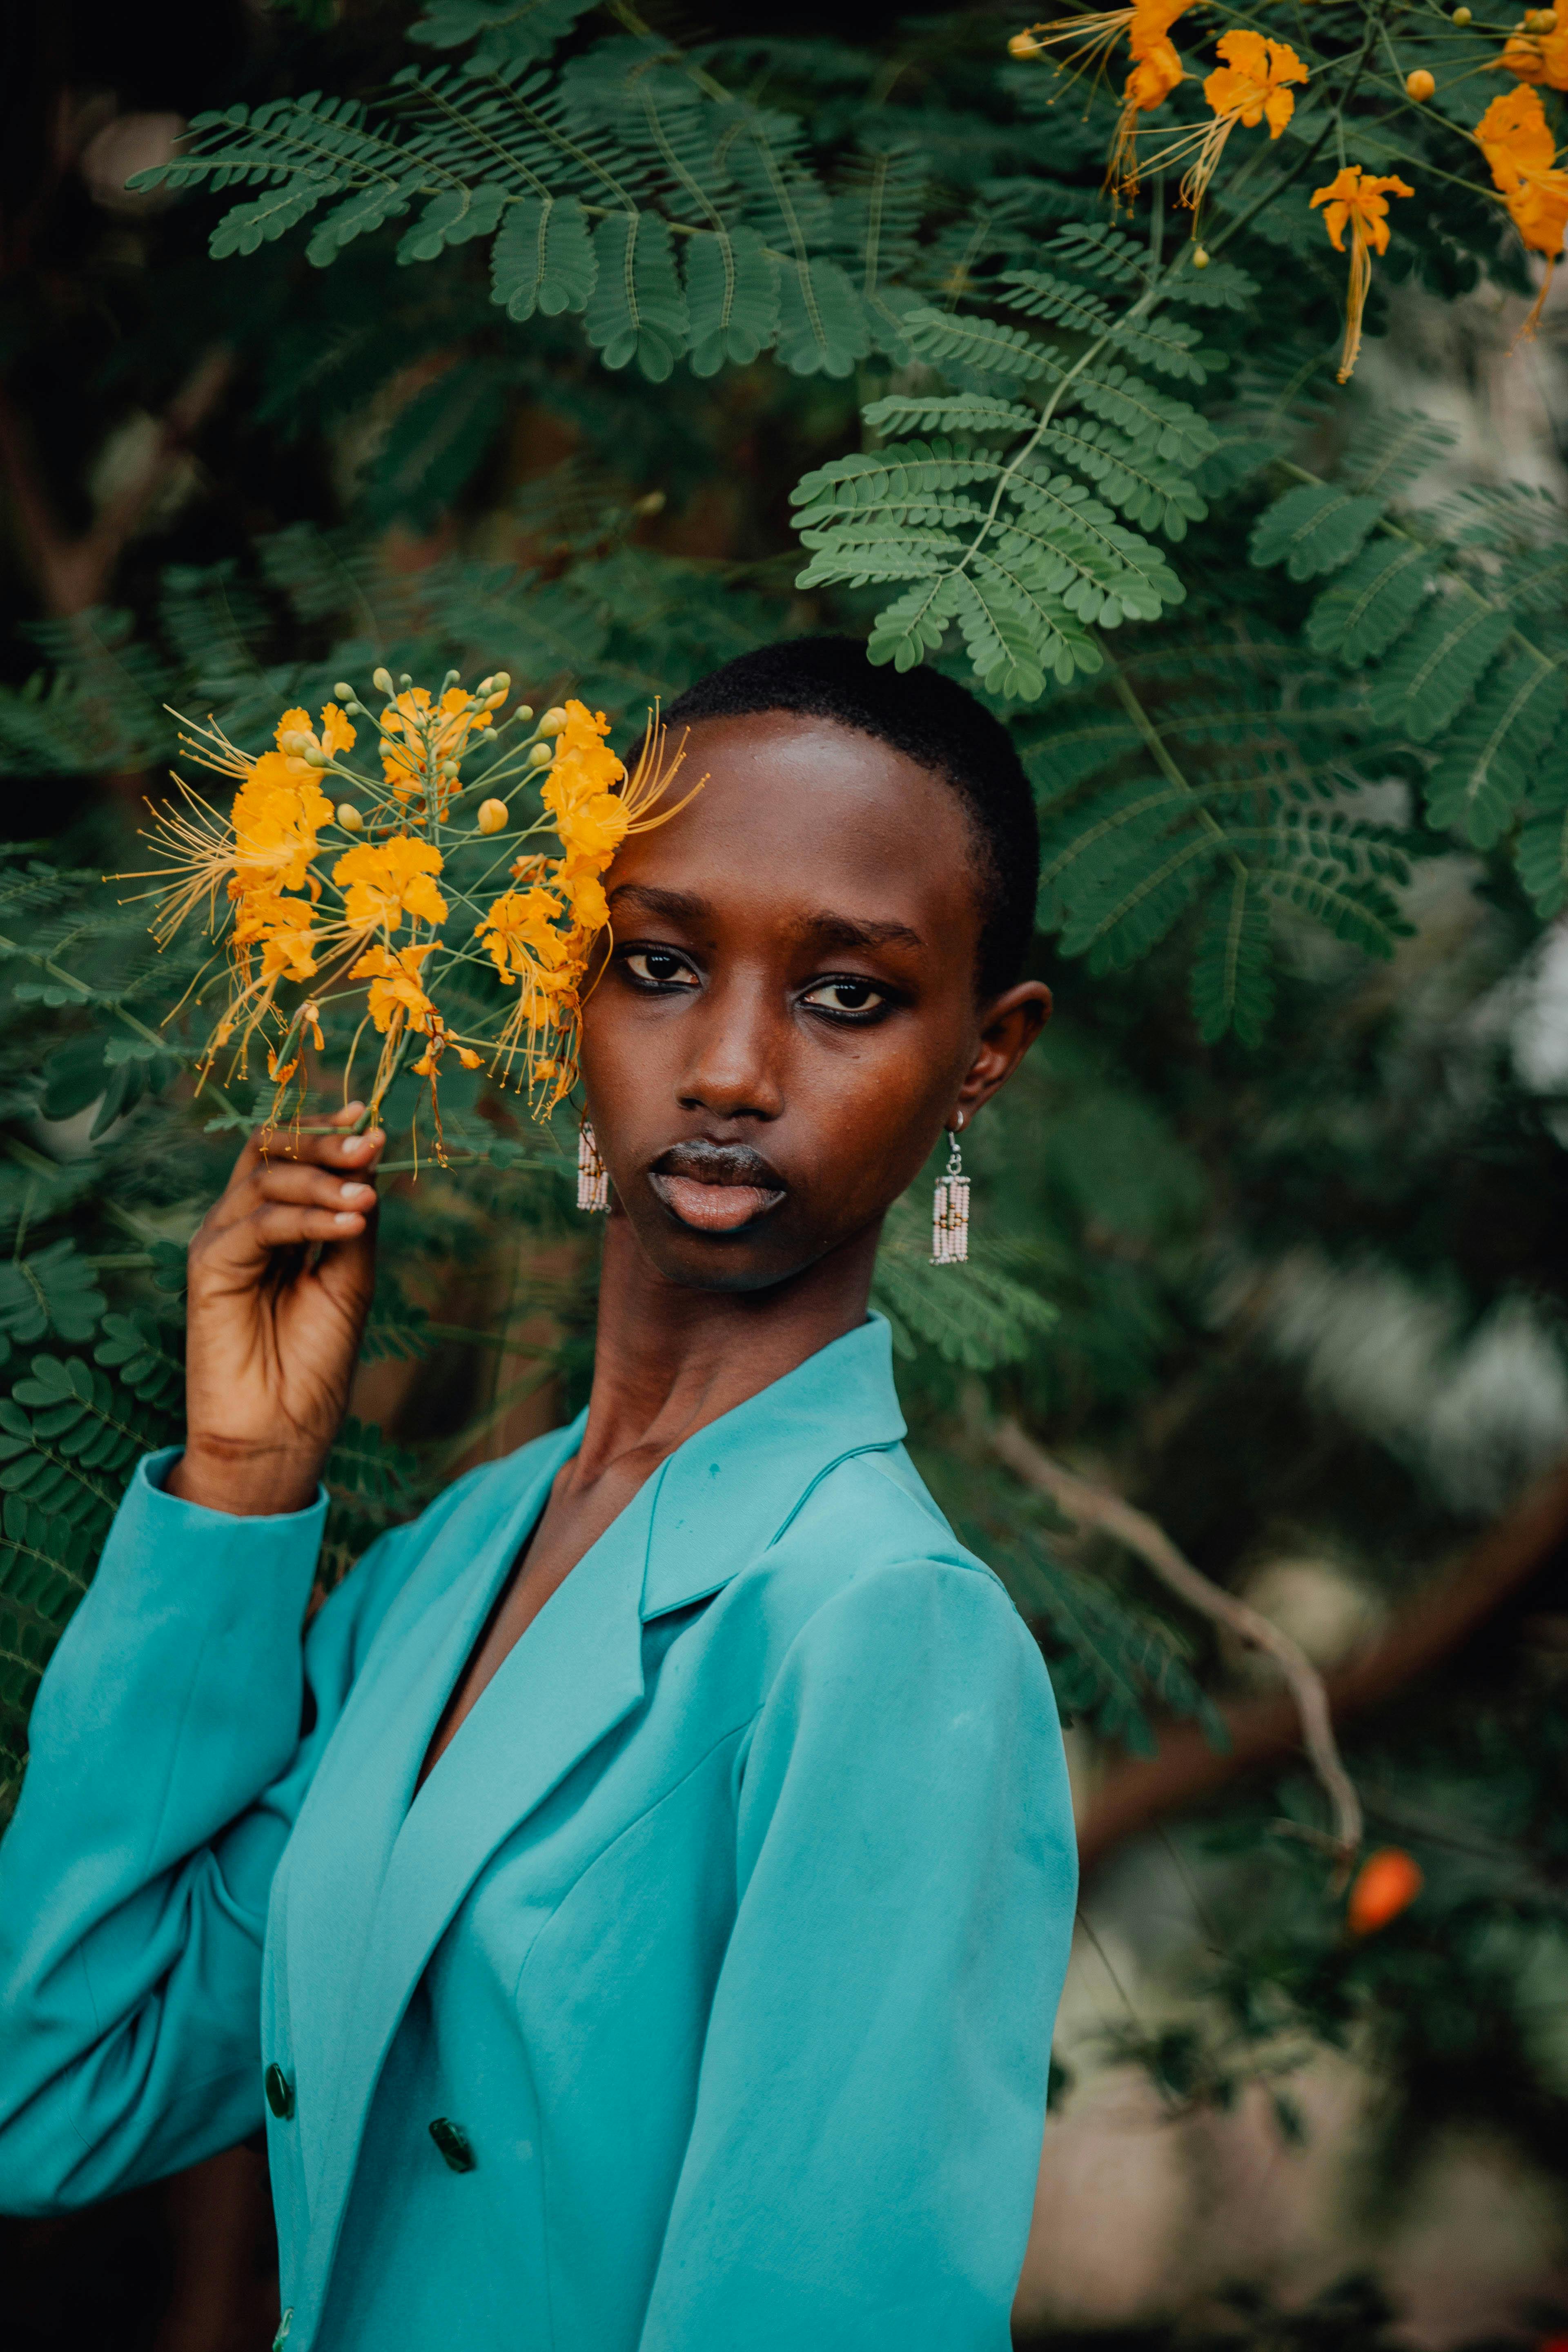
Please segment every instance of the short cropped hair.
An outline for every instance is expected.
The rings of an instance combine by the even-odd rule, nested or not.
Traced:
[[[869,664],[862,642],[847,636],[827,635],[781,641],[738,656],[681,693],[663,714],[669,726],[778,711],[828,719],[889,745],[945,783],[959,796],[969,822],[982,910],[975,986],[981,1002],[988,1003],[1020,978],[1033,934],[1039,866],[1039,837],[1034,799],[1010,734],[963,687],[926,666],[902,674]]]

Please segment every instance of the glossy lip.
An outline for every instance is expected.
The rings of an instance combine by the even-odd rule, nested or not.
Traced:
[[[750,1146],[696,1140],[669,1147],[651,1166],[647,1180],[656,1195],[679,1223],[693,1230],[716,1234],[738,1232],[781,1204],[787,1190],[770,1163]]]

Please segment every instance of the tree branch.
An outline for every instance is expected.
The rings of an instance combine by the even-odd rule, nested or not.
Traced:
[[[205,353],[159,420],[159,430],[135,476],[103,503],[87,530],[74,539],[68,536],[45,490],[37,460],[11,403],[0,394],[0,459],[43,604],[52,617],[69,620],[105,600],[121,553],[205,418],[220,399],[233,371],[233,354],[221,345]]]
[[[1403,1614],[1376,1646],[1322,1679],[1330,1715],[1336,1724],[1384,1702],[1448,1654],[1536,1574],[1568,1536],[1568,1465],[1566,1461],[1535,1486],[1469,1550],[1446,1585]],[[1220,1709],[1232,1742],[1228,1754],[1215,1753],[1195,1727],[1182,1722],[1161,1726],[1158,1755],[1123,1762],[1097,1791],[1079,1829],[1080,1863],[1086,1873],[1113,1846],[1173,1813],[1193,1808],[1247,1772],[1286,1759],[1300,1740],[1300,1721],[1294,1696],[1284,1695],[1229,1704]]]
[[[1324,1680],[1297,1643],[1268,1619],[1204,1576],[1182,1554],[1157,1523],[1120,1497],[1075,1475],[1052,1460],[1014,1421],[1000,1423],[992,1433],[993,1449],[1016,1475],[1045,1494],[1079,1524],[1098,1528],[1133,1552],[1155,1575],[1190,1606],[1232,1631],[1247,1646],[1266,1652],[1278,1662],[1289,1687],[1292,1721],[1330,1802],[1333,1824],[1332,1842],[1342,1867],[1353,1858],[1363,1839],[1361,1801],[1339,1755]]]

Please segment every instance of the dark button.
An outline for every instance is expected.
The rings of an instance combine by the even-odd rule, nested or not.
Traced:
[[[475,2169],[476,2158],[466,2131],[459,2125],[441,2116],[431,2122],[428,2127],[430,2135],[447,2166],[455,2172],[465,2173]]]
[[[295,2098],[293,2086],[275,2061],[267,2067],[264,2081],[265,2094],[268,2105],[274,2116],[282,2121],[290,2118],[294,2113]]]

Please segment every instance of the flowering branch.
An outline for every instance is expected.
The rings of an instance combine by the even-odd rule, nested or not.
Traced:
[[[368,1027],[382,1041],[361,1124],[372,1120],[417,1040],[412,1074],[428,1082],[437,1158],[445,1158],[437,1087],[444,1056],[519,1083],[545,1118],[574,1083],[579,1006],[594,951],[609,921],[602,877],[624,838],[679,813],[664,796],[681,757],[666,765],[662,732],[652,720],[631,773],[605,741],[609,722],[574,700],[535,716],[527,703],[497,723],[511,681],[498,672],[469,692],[451,671],[437,697],[380,669],[373,682],[385,699],[374,724],[381,774],[366,774],[350,760],[369,711],[344,682],[314,725],[303,709],[284,713],[271,751],[252,757],[209,721],[183,738],[200,761],[238,782],[226,818],[175,777],[184,804],[159,813],[151,837],[160,862],[138,877],[154,884],[153,935],[163,944],[200,909],[227,963],[227,997],[200,1060],[204,1083],[225,1046],[242,1075],[251,1042],[264,1045],[276,1093],[268,1123],[303,1109],[302,1069],[307,1044],[323,1050],[326,1015],[353,1022],[342,1075],[347,1090],[358,1045]],[[465,759],[488,751],[483,798],[470,820],[457,815]],[[530,816],[519,796],[536,788],[540,811]]]

